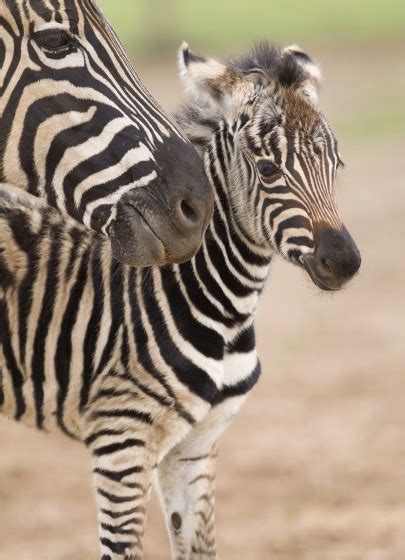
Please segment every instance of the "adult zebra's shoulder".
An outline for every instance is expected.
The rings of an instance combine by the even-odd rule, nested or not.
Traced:
[[[123,262],[139,266],[182,261],[191,257],[197,250],[212,210],[212,194],[205,177],[201,163],[194,149],[143,86],[114,33],[93,0],[0,0],[0,181],[20,187],[39,197],[93,229],[102,232],[110,239],[115,256]]]
[[[196,559],[216,558],[214,527],[214,489],[216,446],[220,434],[238,410],[260,374],[253,324],[255,309],[269,271],[271,258],[277,254],[307,270],[316,284],[326,290],[339,290],[357,271],[360,265],[359,251],[341,221],[334,200],[337,170],[340,162],[335,136],[317,104],[318,70],[309,57],[296,47],[281,50],[264,45],[250,54],[225,63],[194,56],[185,46],[180,53],[181,72],[192,94],[177,118],[199,150],[215,195],[214,214],[197,255],[185,264],[136,269],[115,262],[105,240],[30,195],[6,189],[0,199],[0,407],[5,415],[43,430],[59,430],[86,443],[92,454],[99,512],[102,560],[142,559],[142,542],[149,491],[156,468],[172,546],[173,558]]]

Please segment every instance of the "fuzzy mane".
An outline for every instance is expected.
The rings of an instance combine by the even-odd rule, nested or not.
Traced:
[[[312,63],[311,59],[304,52],[283,52],[279,46],[266,42],[261,42],[250,51],[237,57],[233,58],[228,61],[229,66],[236,72],[240,74],[247,75],[257,72],[266,77],[267,81],[276,80],[282,85],[286,87],[290,87],[301,82],[305,79],[305,73],[303,68],[299,61]]]
[[[273,82],[285,90],[285,107],[288,127],[292,129],[298,125],[307,130],[313,132],[320,119],[320,113],[303,92],[303,85],[319,83],[320,77],[319,69],[309,56],[295,45],[282,50],[278,45],[267,42],[261,42],[255,46],[249,52],[224,61],[225,65],[233,72],[265,87]],[[177,123],[198,150],[203,146],[208,138],[217,127],[222,115],[216,106],[202,97],[188,98],[175,114]],[[206,59],[192,55],[194,60],[204,62]],[[302,94],[296,94],[300,90]]]

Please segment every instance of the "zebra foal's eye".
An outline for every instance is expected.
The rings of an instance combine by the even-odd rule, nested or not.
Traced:
[[[270,161],[266,160],[262,160],[257,163],[257,168],[260,175],[263,179],[264,180],[268,180],[280,174],[280,170],[279,169],[275,164]]]
[[[71,39],[66,31],[62,29],[50,29],[39,32],[37,32],[34,37],[38,45],[42,48],[51,51],[56,52],[65,49],[71,45]]]

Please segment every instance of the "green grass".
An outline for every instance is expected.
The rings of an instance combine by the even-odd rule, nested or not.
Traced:
[[[369,0],[203,0],[98,0],[130,51],[145,52],[157,51],[177,45],[184,39],[200,48],[227,51],[250,44],[254,40],[264,38],[285,43],[305,41],[353,41],[397,39],[405,36],[405,0],[389,0],[382,2]]]

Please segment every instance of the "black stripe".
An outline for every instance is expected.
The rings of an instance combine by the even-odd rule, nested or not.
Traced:
[[[286,229],[303,228],[311,232],[311,224],[308,218],[299,215],[292,217],[288,218],[280,223],[277,230],[275,237],[275,242],[278,247],[281,245],[283,234]]]
[[[127,381],[133,385],[142,392],[149,397],[157,401],[161,405],[167,407],[172,407],[175,401],[172,398],[160,395],[143,383],[137,380],[135,376],[130,373],[120,374],[114,372],[110,372],[111,377],[115,378],[116,383],[120,383],[120,381]],[[123,390],[121,395],[129,394],[134,395],[133,391]],[[111,396],[115,396],[118,394],[116,390],[111,393]],[[141,397],[140,393],[136,396]]]
[[[254,327],[250,326],[238,334],[227,346],[227,352],[231,354],[234,353],[247,353],[253,351],[256,346],[255,333]]]
[[[2,254],[3,249],[0,247],[0,286],[2,290],[6,290],[12,286],[15,282],[15,278],[13,273],[11,272],[5,259]]]
[[[138,474],[145,471],[144,467],[138,466],[120,470],[116,471],[112,471],[98,468],[94,469],[94,473],[101,475],[112,480],[116,482],[121,482],[123,478],[125,478],[134,474]]]
[[[102,429],[97,431],[85,438],[84,443],[88,446],[89,446],[97,440],[98,438],[106,436],[122,436],[125,434],[122,431],[113,429]]]
[[[249,376],[240,381],[236,384],[231,386],[224,386],[213,404],[217,405],[221,403],[227,399],[244,395],[252,389],[257,382],[260,376],[261,372],[261,366],[259,360],[256,366]]]
[[[16,405],[15,420],[19,420],[26,410],[26,406],[22,391],[24,380],[23,375],[17,364],[16,358],[12,347],[11,340],[10,324],[7,306],[4,301],[0,300],[0,314],[1,320],[0,341],[3,351],[5,360],[5,364],[10,374],[12,382],[12,388]]]
[[[138,496],[137,495],[125,496],[118,496],[110,493],[98,487],[97,489],[97,493],[112,503],[116,504],[120,504],[129,502],[133,502],[134,500],[138,498]]]
[[[129,536],[138,534],[136,533],[138,532],[134,529],[126,529],[119,526],[110,525],[110,524],[101,523],[101,528],[106,531],[112,534],[117,535],[127,535]]]
[[[136,513],[145,514],[146,510],[145,510],[144,506],[138,506],[128,510],[120,511],[113,511],[103,508],[101,508],[101,513],[102,513],[108,516],[113,519],[117,519],[121,517],[125,517],[129,515],[138,514]]]
[[[133,438],[129,438],[121,442],[117,442],[99,447],[94,450],[93,454],[98,457],[111,454],[125,450],[134,447],[143,447],[146,443],[142,440]]]
[[[111,259],[110,270],[110,283],[106,290],[107,297],[110,297],[111,323],[108,339],[103,351],[99,364],[95,373],[96,377],[102,373],[110,359],[115,348],[119,330],[124,320],[124,268],[119,262],[114,259]]]
[[[107,418],[128,418],[140,421],[141,423],[152,425],[153,421],[151,415],[148,413],[140,411],[133,409],[125,409],[121,408],[116,410],[97,410],[92,413],[92,419]]]
[[[133,542],[114,542],[109,539],[105,537],[101,537],[100,540],[101,544],[102,544],[107,547],[115,554],[124,555],[127,550],[133,547]]]
[[[83,352],[84,360],[82,380],[82,386],[80,394],[80,409],[83,410],[88,401],[91,384],[94,373],[94,357],[99,336],[102,314],[103,316],[105,292],[102,271],[101,252],[102,246],[101,239],[97,239],[93,247],[91,257],[91,277],[94,293],[92,305],[92,309],[83,344]]]
[[[40,255],[38,253],[38,237],[32,233],[28,214],[18,210],[9,214],[9,225],[12,230],[14,240],[20,248],[25,254],[27,261],[24,278],[19,284],[18,289],[18,329],[19,351],[19,358],[21,363],[25,364],[28,320],[32,305],[32,295],[38,273],[38,263]],[[42,218],[43,222],[42,227],[47,228],[48,212],[45,212]]]
[[[59,253],[61,246],[62,224],[56,224],[51,229],[41,232],[42,235],[48,236],[52,239],[48,261],[41,271],[41,283],[45,281],[45,286],[41,306],[41,310],[35,332],[31,364],[32,378],[36,415],[36,423],[38,428],[42,429],[44,420],[43,407],[44,391],[43,386],[45,379],[45,347],[51,321],[55,311],[54,306],[57,293],[59,286],[58,275],[60,262]]]
[[[4,400],[5,396],[4,397],[3,380],[3,369],[0,368],[0,411],[4,404]],[[0,322],[0,324],[0,330],[2,327]],[[0,344],[1,346],[1,341]],[[1,312],[1,308],[0,310]]]
[[[72,332],[78,317],[86,281],[89,263],[89,248],[82,255],[75,282],[72,288],[66,305],[58,338],[55,359],[55,365],[56,379],[58,384],[57,405],[57,409],[56,413],[58,424],[65,433],[71,437],[75,437],[67,428],[64,423],[63,414],[65,401],[68,391],[70,381],[69,374],[72,355]]]

